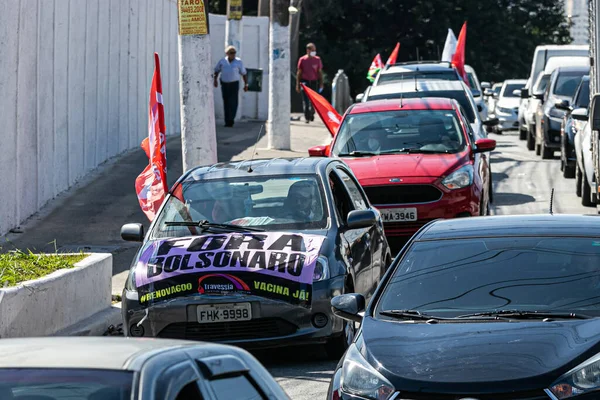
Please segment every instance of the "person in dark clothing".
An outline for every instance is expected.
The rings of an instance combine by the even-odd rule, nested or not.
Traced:
[[[296,83],[296,91],[301,94],[301,83],[303,83],[310,88],[321,93],[323,89],[323,65],[320,57],[316,56],[316,47],[313,43],[309,43],[306,47],[307,54],[301,57],[298,61]],[[304,112],[306,123],[314,120],[314,114],[315,112],[307,95],[302,90],[304,105]]]
[[[218,88],[218,79],[220,74],[221,88],[224,106],[225,124],[226,127],[233,127],[234,121],[237,111],[238,106],[239,86],[240,77],[242,77],[244,82],[244,92],[248,91],[247,72],[240,58],[236,57],[237,50],[232,46],[226,47],[226,57],[220,59],[215,68],[214,73],[214,86]]]

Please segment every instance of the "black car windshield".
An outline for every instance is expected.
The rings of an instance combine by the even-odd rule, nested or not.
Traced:
[[[368,95],[368,101],[387,99],[399,99],[400,97],[407,98],[417,98],[434,97],[455,99],[461,106],[463,108],[470,123],[475,123],[475,112],[471,103],[464,90],[441,91],[439,90],[432,91],[420,90],[416,92],[394,93]]]
[[[503,92],[501,97],[514,97],[512,98],[520,97],[520,93],[518,96],[512,93],[516,90],[520,90],[525,86],[522,84],[506,84],[506,85]]]
[[[582,108],[588,108],[590,99],[590,87],[589,80],[583,80],[581,83],[579,93],[578,91],[577,98],[575,104],[577,107]]]
[[[578,312],[591,315],[600,315],[600,238],[540,237],[504,237],[496,238],[459,239],[418,242],[414,243],[402,260],[385,288],[377,307],[377,312],[384,310],[417,310],[425,314],[451,317],[466,314],[506,309],[565,312]]]
[[[447,69],[449,70],[433,71],[409,71],[401,73],[384,73],[380,74],[379,80],[377,82],[378,85],[386,83],[395,82],[411,79],[424,80],[438,80],[453,81],[460,80],[454,69]]]
[[[389,111],[351,114],[346,117],[337,135],[333,149],[333,154],[339,156],[350,155],[354,153],[381,154],[389,154],[400,153],[404,151],[430,153],[456,153],[465,149],[467,142],[454,110],[399,110],[397,111]]]
[[[293,175],[259,176],[248,173],[248,177],[229,179],[199,180],[185,180],[168,199],[162,211],[158,216],[153,234],[155,238],[189,235],[196,230],[185,226],[168,226],[167,222],[204,221],[221,224],[230,224],[242,227],[255,227],[269,231],[285,229],[290,230],[322,229],[327,227],[328,213],[320,180],[316,175]]]
[[[133,379],[133,373],[128,371],[114,370],[74,369],[37,369],[23,368],[21,369],[0,369],[0,399],[39,398],[58,400],[129,400],[131,396]]]
[[[586,72],[561,72],[558,76],[554,85],[554,94],[560,96],[564,96],[570,98],[574,95],[577,88],[581,81],[583,76],[588,74]]]

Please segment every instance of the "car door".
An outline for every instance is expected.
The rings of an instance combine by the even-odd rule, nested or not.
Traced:
[[[489,181],[491,178],[491,167],[488,153],[485,152],[481,153],[473,153],[474,161],[474,165],[473,165],[475,173],[474,180],[479,180],[482,188],[490,195],[491,191],[491,186]],[[474,148],[477,137],[473,131],[466,117],[466,114],[462,108],[459,108],[459,115],[461,120],[467,131],[470,143],[469,144],[472,149]]]
[[[385,253],[386,247],[384,242],[385,238],[382,231],[383,224],[380,219],[377,224],[365,229],[365,243],[369,248],[371,255],[371,263],[370,267],[371,271],[372,281],[370,293],[373,293],[385,271],[386,266]],[[355,210],[365,210],[372,209],[369,204],[367,198],[356,179],[352,176],[351,172],[343,167],[339,166],[336,169],[349,194]]]
[[[350,195],[339,174],[333,167],[328,172],[328,178],[334,200],[337,217],[340,226],[338,227],[341,238],[347,245],[347,250],[345,256],[348,261],[353,272],[354,291],[363,294],[367,297],[370,295],[370,290],[373,283],[371,265],[372,261],[369,229],[348,229],[346,224],[348,212],[355,210],[355,208]]]

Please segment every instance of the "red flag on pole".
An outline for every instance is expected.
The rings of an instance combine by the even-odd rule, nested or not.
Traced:
[[[163,99],[162,96],[162,87],[159,56],[155,52],[155,69],[150,90],[149,109],[148,137],[143,140],[141,145],[149,159],[149,164],[137,178],[135,182],[136,193],[142,210],[152,222],[168,191],[166,176],[166,143]]]
[[[341,123],[341,116],[325,98],[302,83],[302,87],[312,104],[315,110],[319,115],[325,124],[333,138],[337,132]]]
[[[452,58],[452,66],[457,69],[458,73],[462,77],[464,82],[469,86],[468,78],[464,67],[465,65],[465,50],[466,42],[467,22],[465,21],[461,29],[457,42],[456,46],[456,50]]]
[[[396,63],[400,45],[399,41],[391,54],[388,59],[386,63],[386,65],[392,65]]]

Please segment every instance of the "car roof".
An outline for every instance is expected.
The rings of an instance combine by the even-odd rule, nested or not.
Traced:
[[[367,102],[354,104],[348,112],[350,114],[355,114],[386,111],[393,111],[400,110],[400,106],[402,103],[402,110],[450,110],[454,109],[456,100],[446,98],[429,97],[425,98],[395,99],[374,100]]]
[[[600,215],[576,215],[562,214],[558,215],[546,214],[533,214],[531,215],[507,215],[459,219],[437,220],[424,227],[422,231],[416,235],[415,241],[465,238],[492,237],[541,236],[563,236],[600,237]]]
[[[553,72],[557,74],[558,74],[562,72],[585,72],[590,70],[590,66],[566,66],[564,67],[559,67]]]
[[[509,79],[504,81],[504,84],[526,84],[527,80],[525,79]]]
[[[475,73],[475,70],[469,65],[465,65],[464,67],[465,71],[472,73]]]
[[[223,354],[229,354],[233,352],[226,346],[212,343],[169,339],[106,337],[34,337],[28,338],[0,339],[0,368],[64,368],[109,369],[113,370],[124,369],[130,369],[129,364],[135,360],[146,359],[158,352],[189,347],[202,347],[202,349],[218,351]],[[135,365],[142,365],[136,361]]]
[[[373,86],[369,91],[368,96],[398,93],[403,93],[419,91],[424,91],[428,92],[435,91],[464,91],[465,89],[462,81],[457,81],[426,80],[426,79],[414,81],[415,80],[400,81],[379,86]]]
[[[562,66],[589,66],[590,64],[589,57],[581,56],[555,56],[548,58],[546,65],[542,72],[545,74],[550,74],[556,69]]]
[[[553,44],[555,45],[538,45],[535,50],[559,50],[563,49],[567,50],[582,50],[589,49],[589,45],[559,45]]]
[[[279,158],[247,160],[223,162],[208,166],[195,167],[183,176],[181,180],[198,180],[213,179],[234,178],[256,176],[265,176],[297,174],[318,174],[324,170],[334,159],[326,157],[300,157],[296,158]],[[251,172],[247,171],[251,168]]]

